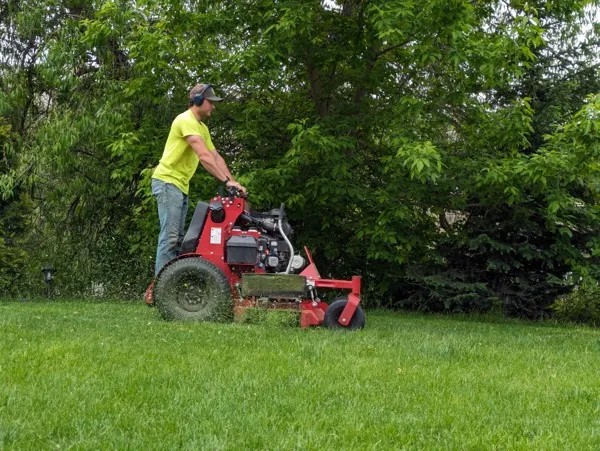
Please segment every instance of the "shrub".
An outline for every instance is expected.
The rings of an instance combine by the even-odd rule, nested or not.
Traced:
[[[562,321],[577,322],[591,325],[596,327],[600,326],[600,286],[597,281],[590,281],[581,285],[579,288],[569,295],[558,299],[552,306],[557,318]]]

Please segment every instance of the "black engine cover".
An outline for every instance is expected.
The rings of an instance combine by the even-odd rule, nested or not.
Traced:
[[[255,238],[251,236],[231,236],[227,242],[226,247],[226,262],[229,264],[236,264],[255,265],[258,261],[258,251],[257,242]]]

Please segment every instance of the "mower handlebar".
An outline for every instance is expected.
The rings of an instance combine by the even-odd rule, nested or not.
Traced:
[[[239,190],[235,187],[231,186],[227,186],[229,187],[226,187],[227,193],[227,197],[234,197],[247,198],[248,196],[248,192],[244,193],[243,191]]]

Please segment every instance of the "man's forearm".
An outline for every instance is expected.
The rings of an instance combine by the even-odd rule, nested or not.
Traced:
[[[231,174],[228,168],[226,163],[220,154],[216,151],[214,151],[215,160],[217,165],[223,174],[224,173],[231,181],[235,180],[233,176]]]
[[[220,165],[216,156],[211,153],[204,153],[198,158],[203,167],[212,175],[220,181],[225,181],[228,177],[231,178],[229,173],[222,170],[221,165]]]
[[[186,137],[186,140],[198,157],[199,161],[208,172],[220,181],[225,181],[229,176],[227,172],[223,171],[217,159],[218,153],[214,151],[208,151],[204,142],[199,136],[195,136]]]

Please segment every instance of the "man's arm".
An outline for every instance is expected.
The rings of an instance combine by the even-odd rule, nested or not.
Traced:
[[[246,188],[234,180],[224,160],[216,150],[209,151],[201,137],[197,135],[190,135],[185,138],[188,143],[197,155],[201,164],[209,173],[219,180],[223,182],[227,180],[227,186],[232,186],[240,190],[245,193],[247,192]]]
[[[197,155],[202,166],[212,175],[223,183],[231,175],[222,170],[221,166],[218,162],[216,156],[216,152],[209,151],[201,137],[197,135],[185,136],[186,141]]]
[[[213,151],[215,158],[216,162],[222,172],[226,174],[230,179],[230,180],[235,181],[234,177],[231,174],[229,170],[225,161],[216,149]]]
[[[244,193],[247,193],[247,189],[234,179],[229,170],[225,161],[216,149],[210,153],[215,153],[215,159],[221,171],[225,173],[230,180],[227,184],[228,186],[232,186],[240,190]]]

